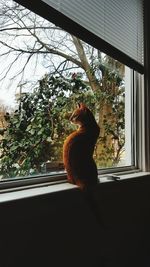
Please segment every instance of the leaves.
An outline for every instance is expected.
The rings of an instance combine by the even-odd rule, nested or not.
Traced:
[[[44,165],[47,161],[51,162],[53,161],[62,162],[62,149],[65,138],[75,129],[74,125],[70,124],[69,118],[77,103],[84,102],[92,111],[96,115],[98,122],[102,124],[104,135],[100,137],[95,150],[95,158],[98,166],[111,166],[120,160],[119,154],[124,145],[125,140],[124,133],[125,124],[124,113],[125,104],[124,103],[124,86],[118,87],[116,80],[118,76],[114,75],[110,70],[105,67],[105,74],[100,82],[99,90],[94,91],[82,81],[82,76],[77,74],[75,75],[69,74],[66,79],[59,76],[52,76],[47,74],[44,78],[39,81],[39,84],[32,93],[27,93],[21,96],[18,109],[14,113],[5,115],[8,125],[3,134],[3,138],[0,143],[0,148],[1,152],[0,159],[0,177],[7,178],[21,176],[26,176],[41,173]],[[99,121],[100,115],[105,106],[109,110],[105,110],[102,121]]]
[[[19,108],[12,114],[5,114],[9,123],[4,136],[0,144],[0,149],[2,150],[0,162],[1,163],[0,174],[3,177],[7,178],[17,176],[29,175],[41,172],[43,164],[47,161],[59,160],[62,161],[62,148],[64,140],[69,133],[74,128],[72,126],[66,117],[67,112],[73,110],[76,101],[84,98],[84,91],[88,92],[88,88],[84,84],[81,79],[68,79],[67,81],[59,77],[46,75],[39,83],[39,86],[35,89],[33,93],[27,93],[20,98]]]

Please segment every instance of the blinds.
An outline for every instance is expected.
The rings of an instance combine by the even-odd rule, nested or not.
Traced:
[[[41,0],[63,14],[86,29],[102,39],[137,62],[143,65],[144,58],[143,37],[143,1],[141,0],[90,0]]]

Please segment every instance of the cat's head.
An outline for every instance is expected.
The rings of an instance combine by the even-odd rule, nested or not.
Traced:
[[[81,125],[86,124],[91,120],[91,115],[93,119],[93,115],[92,113],[84,103],[80,103],[76,105],[78,106],[77,107],[72,114],[70,118],[70,121],[75,124]]]

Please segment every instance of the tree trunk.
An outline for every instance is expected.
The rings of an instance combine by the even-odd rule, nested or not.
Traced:
[[[75,46],[80,60],[83,68],[84,69],[86,74],[89,81],[89,83],[93,91],[98,90],[100,90],[100,86],[97,80],[93,70],[90,65],[89,63],[83,47],[82,42],[82,41],[74,36],[72,36],[73,42]]]
[[[96,148],[96,152],[95,152],[98,157],[96,160],[98,165],[101,167],[106,167],[110,165],[112,165],[112,136],[106,134],[104,124],[104,119],[107,119],[108,123],[112,123],[112,118],[111,116],[107,116],[107,114],[112,114],[112,108],[111,104],[108,104],[108,102],[104,100],[105,101],[102,100],[100,104],[99,120],[100,132],[100,140],[97,144]],[[94,72],[89,63],[82,44],[82,41],[77,38],[73,36],[72,35],[73,42],[76,48],[79,57],[81,61],[81,63],[89,81],[89,83],[93,91],[99,90],[100,91],[101,90],[101,86],[94,73]]]

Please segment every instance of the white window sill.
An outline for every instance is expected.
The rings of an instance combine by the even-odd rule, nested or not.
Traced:
[[[0,194],[0,203],[11,201],[28,198],[43,195],[53,193],[61,191],[68,190],[75,188],[77,188],[77,186],[70,184],[66,182],[66,183],[55,184],[47,186],[43,186],[35,188],[24,189],[17,191],[15,191],[15,188],[13,192],[5,192]]]
[[[45,185],[36,185],[36,187],[27,188],[24,186],[25,187],[15,188],[10,191],[5,190],[1,190],[0,192],[0,203],[2,203],[17,200],[22,199],[44,195],[57,192],[64,191],[72,189],[79,188],[75,185],[71,184],[70,185],[67,181],[62,183],[60,182],[55,184],[49,183]],[[150,172],[135,172],[137,173],[121,174],[113,174],[99,175],[100,183],[104,183],[109,182],[118,181],[118,182],[123,180],[135,178],[139,178],[145,176],[150,176]]]
[[[118,181],[129,179],[141,177],[150,175],[150,172],[146,172],[138,171],[139,172],[127,173],[126,174],[124,173],[108,174],[103,175],[99,175],[100,181],[103,182]]]

